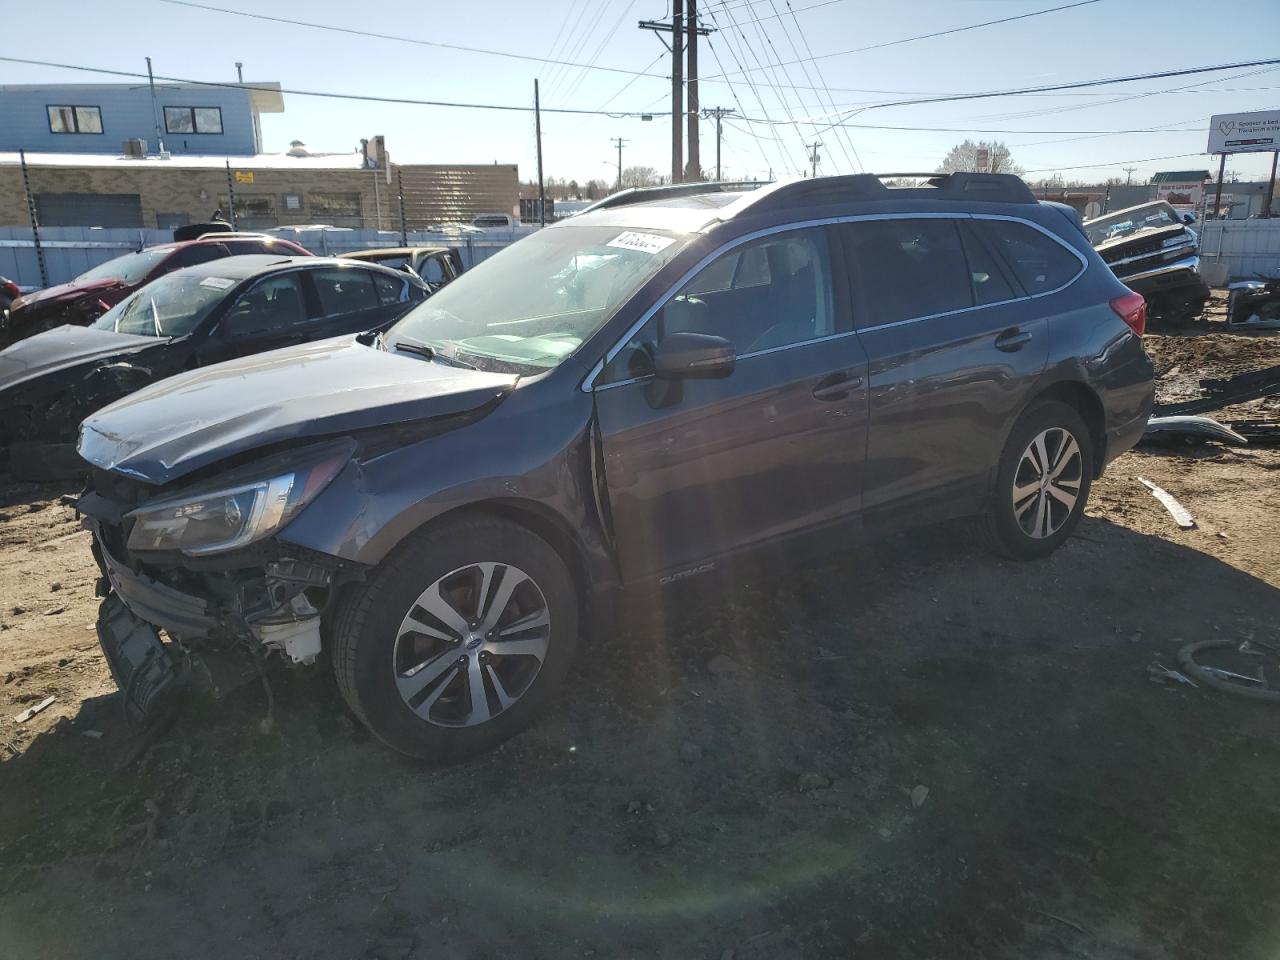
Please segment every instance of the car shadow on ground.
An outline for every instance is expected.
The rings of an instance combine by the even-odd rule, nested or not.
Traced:
[[[442,769],[396,757],[349,718],[323,671],[279,671],[271,723],[262,691],[250,687],[218,703],[197,702],[138,754],[115,697],[97,698],[0,768],[0,955],[87,957],[728,957],[750,960],[843,957],[1272,957],[1280,926],[1275,918],[1280,738],[1272,708],[1148,679],[1145,667],[1157,658],[1172,667],[1180,640],[1275,635],[1280,591],[1203,553],[1091,518],[1056,556],[1034,565],[999,561],[975,550],[961,527],[917,532],[781,575],[698,580],[627,606],[616,631],[589,639],[567,688],[539,726],[490,754]]]

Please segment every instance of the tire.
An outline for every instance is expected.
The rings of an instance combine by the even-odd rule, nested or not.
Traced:
[[[1028,408],[1015,422],[1001,456],[986,510],[978,522],[988,546],[997,554],[1012,559],[1035,559],[1047,556],[1069,538],[1083,513],[1091,486],[1095,456],[1088,428],[1076,409],[1060,401],[1041,401]],[[1058,469],[1057,480],[1041,487],[1037,469],[1042,449],[1049,460],[1051,477]],[[1074,488],[1075,497],[1069,509],[1064,501]],[[1038,439],[1044,447],[1033,446]]]
[[[526,528],[503,520],[479,517],[448,521],[420,531],[392,552],[365,580],[340,599],[333,632],[333,664],[340,691],[353,712],[378,737],[399,752],[431,761],[451,761],[488,750],[530,725],[550,701],[570,667],[578,642],[579,600],[571,574],[556,550]]]

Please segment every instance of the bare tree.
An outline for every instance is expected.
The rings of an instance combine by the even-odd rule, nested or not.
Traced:
[[[585,186],[585,199],[592,200],[600,199],[607,195],[610,191],[610,186],[600,179],[589,179]]]
[[[631,166],[623,169],[621,177],[621,184],[622,188],[633,187],[648,187],[657,185],[661,182],[655,169],[650,166]]]
[[[983,148],[989,151],[988,165],[984,172],[999,173],[1010,173],[1020,176],[1026,171],[1013,162],[1008,146],[1003,141],[973,141],[967,139],[951,149],[938,168],[941,173],[978,171],[978,151]]]

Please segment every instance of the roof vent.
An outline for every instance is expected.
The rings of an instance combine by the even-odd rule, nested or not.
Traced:
[[[293,140],[290,144],[287,155],[293,157],[306,157],[310,155],[305,143],[299,140]]]
[[[124,157],[134,159],[144,159],[147,152],[147,141],[139,138],[130,138],[123,141],[122,150]]]

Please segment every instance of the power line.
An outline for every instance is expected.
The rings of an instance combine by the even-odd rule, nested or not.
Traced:
[[[1204,153],[1188,153],[1190,154],[1171,155],[1141,159],[1135,159],[1071,166],[1062,166],[1042,168],[1031,170],[1025,170],[1024,173],[1035,173],[1054,172],[1117,166],[1128,164],[1136,164],[1204,156]]]
[[[928,39],[951,35],[991,26],[1036,17],[1102,2],[1102,0],[1078,0],[1076,2],[998,19],[965,25],[960,27],[903,38],[818,56],[814,59],[826,59],[890,47]],[[177,2],[177,0],[166,0],[166,2]]]
[[[783,0],[791,16],[799,36],[826,94],[827,104],[833,111],[837,110],[833,96],[820,66],[815,59],[811,48],[795,11],[791,6],[790,0]],[[840,129],[837,142],[848,159],[850,152],[859,171],[865,171],[857,150],[847,129]],[[807,69],[804,69],[805,82],[811,82]],[[776,10],[776,5],[770,0],[770,7]],[[782,27],[786,33],[785,22]],[[820,108],[822,102],[819,97]]]

